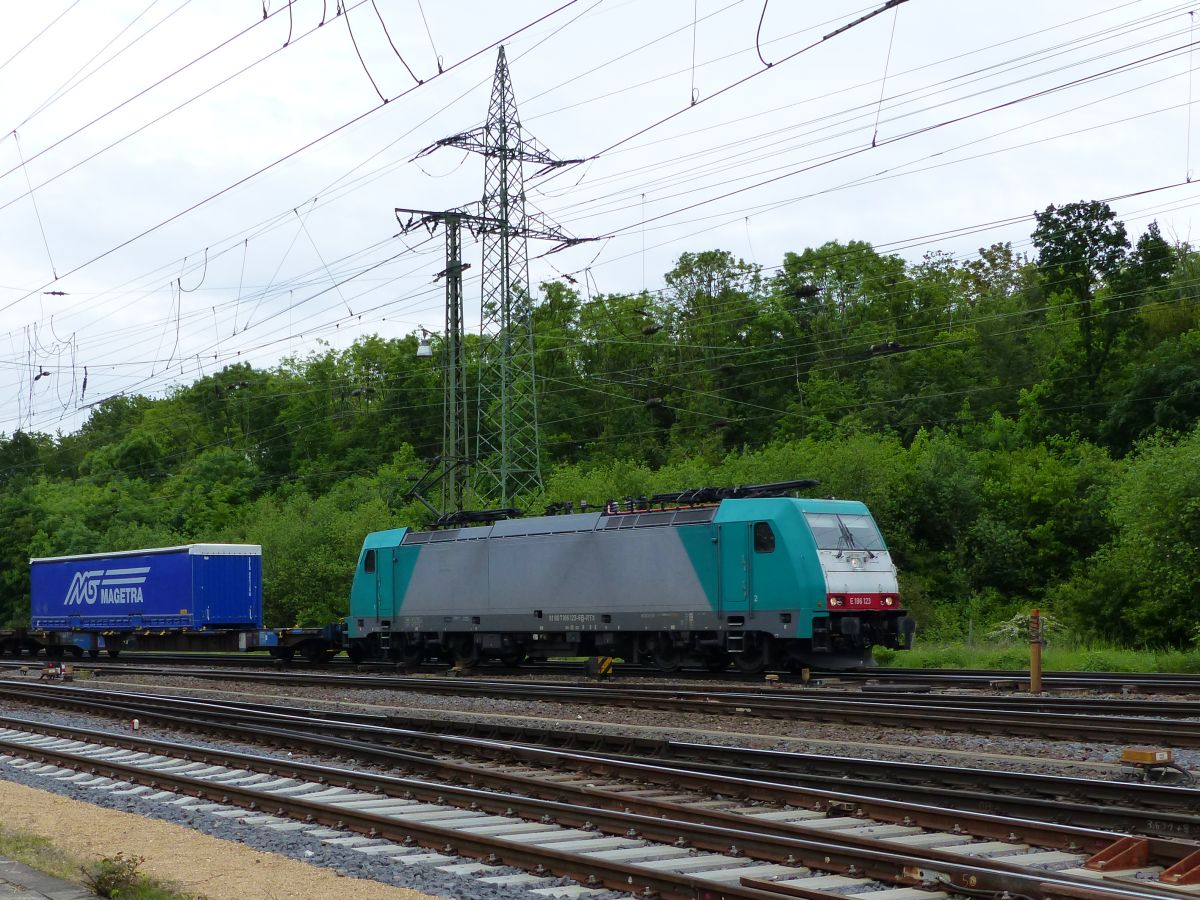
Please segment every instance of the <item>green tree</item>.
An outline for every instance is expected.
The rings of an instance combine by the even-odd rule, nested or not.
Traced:
[[[1060,591],[1061,600],[1072,609],[1078,629],[1107,639],[1140,646],[1186,646],[1200,619],[1200,431],[1196,428],[1176,442],[1160,436],[1141,443],[1131,457],[1127,470],[1114,487],[1108,514],[1115,536],[1094,555],[1075,579]]]

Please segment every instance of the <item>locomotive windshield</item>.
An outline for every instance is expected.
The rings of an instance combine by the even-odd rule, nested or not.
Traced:
[[[862,550],[870,552],[887,550],[883,540],[873,520],[868,515],[859,515],[820,513],[805,513],[806,518],[820,550]]]

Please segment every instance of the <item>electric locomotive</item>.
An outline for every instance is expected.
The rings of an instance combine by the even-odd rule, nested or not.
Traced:
[[[468,667],[489,658],[514,666],[527,659],[605,655],[673,671],[688,663],[720,670],[731,664],[748,673],[771,667],[850,667],[868,664],[872,646],[908,649],[916,625],[900,604],[895,566],[868,508],[859,501],[793,498],[791,492],[816,483],[806,482],[686,491],[598,511],[495,520],[487,524],[422,531],[399,528],[366,536],[353,580],[347,625],[351,658],[393,660],[409,665],[440,657]]]

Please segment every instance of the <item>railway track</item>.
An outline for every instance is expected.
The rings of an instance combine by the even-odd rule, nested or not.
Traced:
[[[1169,693],[1200,694],[1200,674],[1172,673],[1069,672],[1050,672],[1042,674],[1043,688],[1048,691],[1088,691],[1122,693]],[[820,673],[816,677],[828,677],[849,684],[860,684],[875,681],[885,684],[918,684],[947,687],[987,688],[995,684],[1006,685],[1012,681],[1027,687],[1029,679],[1028,670],[981,670],[900,668],[882,667],[877,669]]]
[[[463,866],[450,852],[531,870],[536,876],[549,872],[645,896],[757,898],[787,896],[817,897],[829,887],[911,886],[1011,893],[1037,898],[1129,898],[1187,896],[1177,892],[1200,862],[1200,844],[1119,836],[1099,831],[918,806],[890,805],[844,794],[821,805],[787,787],[758,781],[743,785],[685,770],[672,770],[675,791],[617,790],[622,784],[596,786],[595,776],[549,779],[459,766],[450,780],[446,762],[408,753],[392,761],[425,771],[422,778],[376,775],[315,764],[9,719],[0,724],[0,764],[25,759],[41,764],[44,776],[78,779],[91,788],[143,794],[149,802],[187,803],[199,812],[236,816],[249,809],[249,819],[265,827],[291,827],[290,818],[333,828],[316,834],[361,852],[396,854],[397,859]],[[770,807],[729,798],[744,789],[771,793]],[[344,754],[381,749],[344,740],[334,744]],[[306,740],[302,732],[271,729],[278,741]],[[462,783],[481,778],[486,788]],[[894,889],[891,900],[909,895]]]
[[[186,676],[217,681],[239,681],[343,689],[407,690],[428,693],[501,697],[505,699],[655,709],[721,716],[752,717],[897,727],[993,735],[1004,734],[1057,740],[1155,744],[1179,748],[1200,748],[1200,702],[1020,697],[1008,696],[921,695],[765,689],[757,690],[686,690],[586,685],[543,681],[527,682],[451,678],[317,674],[298,672],[231,671],[222,669],[189,669]],[[97,667],[97,672],[161,676],[163,671],[155,667],[116,664]]]
[[[1028,688],[1029,672],[1021,670],[985,670],[878,667],[859,670],[812,670],[809,678],[823,685],[878,685],[883,688],[905,686],[956,687],[987,689],[997,685],[1004,689]],[[1043,689],[1048,692],[1078,691],[1116,693],[1200,694],[1200,673],[1050,672],[1042,674]],[[264,654],[140,653],[125,651],[120,658],[123,662],[145,665],[191,667],[276,668],[283,666],[300,670],[348,672],[378,670],[394,671],[395,665],[380,663],[355,664],[343,655],[317,665],[303,660],[283,661]],[[616,675],[660,679],[666,682],[724,681],[762,684],[764,674],[746,674],[733,669],[716,672],[705,669],[686,669],[668,674],[654,667],[617,663]],[[532,662],[517,668],[488,663],[471,674],[484,677],[544,674],[579,677],[583,668],[581,662]],[[773,673],[782,684],[804,684],[802,674],[781,671]],[[427,663],[415,670],[429,675],[447,671],[446,664]],[[21,661],[0,661],[0,666],[22,665]],[[94,664],[110,665],[112,660],[100,660]]]
[[[805,754],[629,737],[465,719],[442,720],[319,711],[297,706],[207,700],[45,685],[29,688],[0,686],[0,697],[51,705],[128,720],[134,718],[187,729],[327,753],[345,751],[337,741],[351,741],[360,761],[400,765],[411,756],[513,762],[602,776],[623,765],[651,784],[674,786],[680,769],[743,786],[745,799],[769,801],[783,784],[798,805],[862,802],[863,797],[909,804],[945,806],[1003,817],[1062,822],[1080,827],[1200,840],[1200,791],[1162,784],[1126,782],[814,754]],[[748,787],[765,780],[771,784],[765,791]],[[852,800],[845,797],[848,783],[854,787]]]

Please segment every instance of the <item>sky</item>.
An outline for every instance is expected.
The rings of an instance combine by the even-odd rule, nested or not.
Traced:
[[[525,169],[528,209],[586,242],[545,256],[552,243],[530,242],[532,284],[568,277],[583,294],[659,291],[680,254],[720,248],[772,272],[787,254],[833,241],[862,240],[914,262],[937,250],[968,260],[979,248],[1004,240],[1031,254],[1032,214],[1051,204],[1107,199],[1135,238],[1155,219],[1169,240],[1191,241],[1200,166],[1200,122],[1193,123],[1195,15],[1187,3],[1107,0],[908,0],[852,25],[885,4],[847,0],[507,0],[50,0],[7,7],[0,37],[0,433],[73,431],[106,398],[126,394],[162,395],[236,362],[268,367],[374,334],[392,339],[443,323],[443,235],[400,230],[395,207],[443,210],[480,200],[484,159],[452,146],[420,151],[484,123],[499,46],[504,45],[523,130],[560,159],[582,161],[546,172]],[[479,330],[479,247],[466,237],[466,328]]]

